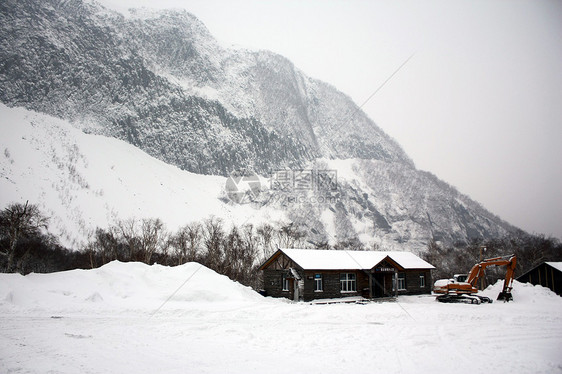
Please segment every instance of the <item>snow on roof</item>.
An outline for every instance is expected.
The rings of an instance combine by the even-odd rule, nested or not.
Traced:
[[[387,257],[387,256],[404,269],[435,269],[432,265],[410,252],[386,251],[356,251],[334,250],[318,250],[296,249],[281,249],[286,255],[305,270],[343,270],[366,269],[371,269]]]
[[[562,262],[547,262],[545,263],[556,269],[562,272]]]

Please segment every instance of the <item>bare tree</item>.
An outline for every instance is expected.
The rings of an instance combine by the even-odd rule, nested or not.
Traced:
[[[230,279],[239,279],[240,275],[242,272],[242,267],[244,252],[244,243],[237,226],[233,226],[231,230],[226,237],[224,241],[224,262],[223,271]]]
[[[102,265],[114,260],[124,260],[123,245],[119,239],[117,230],[113,227],[106,230],[98,227],[95,231],[93,240],[88,243],[86,247],[86,252],[89,253],[90,263],[92,268],[96,267],[96,258],[100,257]]]
[[[335,244],[334,244],[333,248],[337,250],[342,250],[361,251],[366,250],[366,249],[364,245],[359,239],[357,236],[352,236],[354,237],[351,237],[340,240]]]
[[[246,253],[248,258],[251,258],[253,263],[257,259],[258,255],[258,249],[260,245],[260,240],[255,231],[254,226],[250,224],[247,224],[242,227],[242,235],[246,248]]]
[[[133,218],[129,218],[131,219],[117,221],[116,225],[114,229],[120,240],[122,240],[127,252],[126,258],[125,260],[133,261],[137,260],[140,245],[139,243],[140,241],[138,237],[137,230],[137,221]]]
[[[175,256],[177,257],[178,265],[180,265],[186,262],[192,262],[197,260],[199,256],[201,244],[203,239],[202,232],[202,226],[198,223],[192,223],[186,225],[179,229],[177,233],[171,238],[171,243]]]
[[[223,228],[223,221],[218,218],[212,217],[205,220],[203,226],[204,230],[204,245],[206,252],[204,255],[204,264],[210,268],[222,274],[224,273],[223,265],[224,263],[224,244],[225,234]]]
[[[26,201],[26,204],[15,203],[11,204],[0,213],[0,236],[7,238],[8,245],[0,251],[0,254],[7,257],[5,271],[12,272],[14,267],[14,261],[18,242],[21,238],[40,234],[42,229],[47,229],[48,218],[42,215],[37,206]]]
[[[259,244],[262,248],[263,252],[263,258],[264,260],[270,257],[276,249],[273,243],[273,238],[275,230],[273,226],[269,224],[265,223],[257,228],[257,234],[259,238]]]
[[[255,232],[253,225],[245,225],[242,229],[243,246],[242,266],[243,272],[240,280],[243,284],[252,286],[257,288],[258,280],[257,268],[261,263],[257,263],[258,257],[259,239]]]
[[[141,223],[140,248],[140,252],[143,262],[150,265],[151,257],[155,252],[159,251],[164,253],[167,249],[167,234],[165,230],[163,222],[159,219],[149,218],[151,219],[143,219]]]
[[[293,248],[303,246],[306,238],[306,233],[299,229],[299,227],[292,222],[288,224],[281,227],[277,232],[278,244],[280,248]]]

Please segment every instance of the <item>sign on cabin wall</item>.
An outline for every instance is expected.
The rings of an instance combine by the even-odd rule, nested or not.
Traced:
[[[383,261],[377,265],[374,269],[375,272],[390,272],[394,273],[395,272],[395,268],[392,265],[385,261]]]
[[[393,268],[382,267],[380,268],[378,267],[374,269],[376,270],[374,271],[379,272],[390,272],[394,273],[395,271],[395,269]]]

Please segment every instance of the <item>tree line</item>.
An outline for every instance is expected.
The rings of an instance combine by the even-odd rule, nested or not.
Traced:
[[[170,266],[181,265],[188,262],[197,262],[245,285],[257,287],[257,270],[260,260],[272,254],[280,242],[295,241],[285,235],[287,231],[275,229],[272,225],[265,224],[258,227],[248,224],[239,227],[234,225],[228,229],[223,220],[213,217],[203,221],[186,224],[175,232],[167,232],[161,219],[130,219],[118,221],[107,229],[98,228],[90,242],[85,246],[84,251],[88,256],[90,268],[94,268],[114,260],[125,261],[137,261],[149,264],[157,263]]]
[[[124,262],[135,261],[151,264],[157,263],[170,266],[181,265],[188,262],[197,262],[240,283],[257,289],[261,288],[259,266],[279,248],[306,248],[364,250],[377,248],[367,248],[356,239],[345,240],[332,245],[326,242],[316,243],[309,240],[307,232],[292,223],[227,225],[221,218],[211,217],[199,222],[188,223],[174,232],[168,231],[161,219],[153,218],[119,220],[106,228],[97,228],[87,243],[80,248],[70,249],[63,247],[55,237],[47,232],[48,219],[34,204],[11,203],[0,212],[0,271],[5,272],[17,272],[23,274],[34,272],[42,273],[75,269],[96,268],[115,260]],[[457,273],[467,273],[480,259],[515,254],[518,258],[516,274],[521,274],[544,261],[562,261],[562,246],[558,240],[544,235],[531,235],[522,232],[509,237],[494,239],[481,239],[450,246],[444,246],[434,241],[429,242],[427,249],[421,256],[436,267],[433,275],[434,279],[448,278]],[[486,281],[490,284],[503,277],[505,269],[487,268]]]
[[[124,262],[135,261],[151,264],[158,263],[163,265],[174,266],[190,262],[197,262],[242,284],[258,288],[260,280],[258,269],[262,262],[274,253],[278,247],[313,247],[305,241],[306,237],[304,232],[292,224],[262,224],[258,226],[248,224],[228,226],[222,219],[214,217],[184,225],[174,232],[168,231],[162,221],[157,218],[131,219],[119,220],[107,228],[97,228],[87,243],[80,248],[73,250],[63,247],[53,235],[47,233],[48,218],[40,212],[36,205],[15,203],[10,205],[0,212],[0,271],[5,272],[17,272],[23,274],[34,272],[50,272],[77,269],[96,268],[115,260]]]

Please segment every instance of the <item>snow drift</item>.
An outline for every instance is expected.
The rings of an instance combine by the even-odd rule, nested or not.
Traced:
[[[136,262],[124,263],[114,261],[99,268],[90,270],[74,270],[49,274],[30,274],[26,276],[15,274],[0,274],[0,306],[37,310],[87,312],[105,310],[137,310],[154,313],[162,307],[168,308],[183,307],[187,304],[206,302],[255,302],[264,298],[250,288],[241,285],[197,263],[189,263],[174,267],[168,267],[155,264],[151,266]]]
[[[533,285],[529,283],[522,283],[514,280],[512,294],[514,299],[513,301],[519,304],[532,304],[537,303],[542,304],[547,303],[554,304],[562,302],[562,298],[548,288],[538,285]],[[499,280],[493,285],[491,285],[481,292],[485,296],[489,297],[495,301],[497,296],[503,289],[504,280]]]

